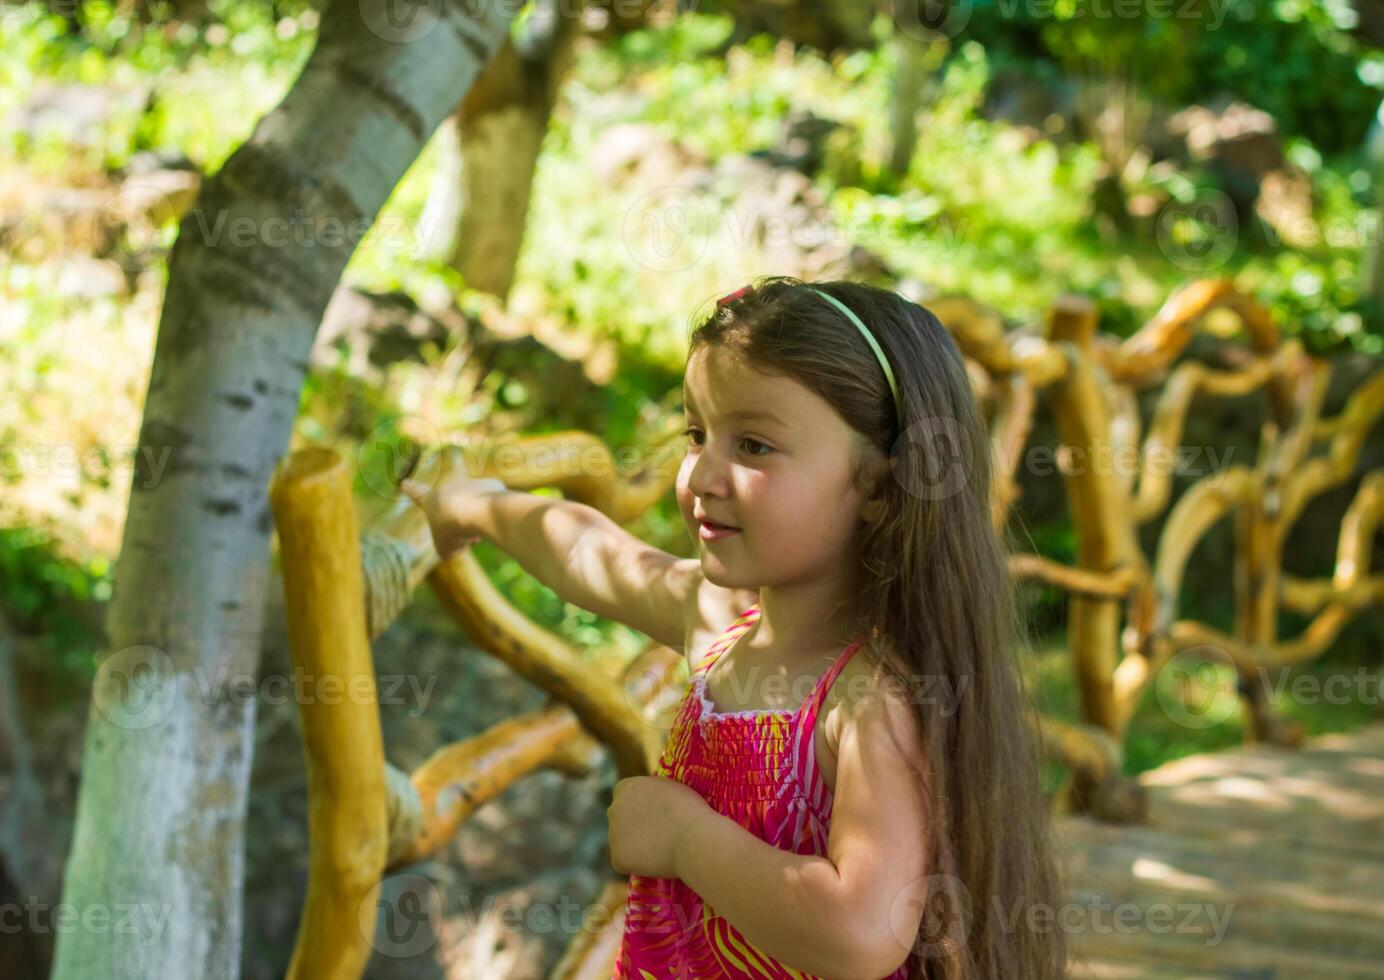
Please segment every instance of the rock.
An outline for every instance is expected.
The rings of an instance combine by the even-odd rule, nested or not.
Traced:
[[[1016,69],[1003,69],[995,72],[987,84],[980,112],[988,120],[1007,122],[1026,131],[1032,139],[1044,137],[1059,141],[1074,138],[1077,134],[1075,87],[1065,78],[1056,84],[1041,83],[1029,73]]]
[[[1167,132],[1184,140],[1190,159],[1208,165],[1233,203],[1242,226],[1256,213],[1290,244],[1308,244],[1312,233],[1313,192],[1310,177],[1285,158],[1273,116],[1251,105],[1224,97],[1205,105],[1192,105],[1170,116]]]
[[[672,183],[675,175],[690,168],[705,169],[707,160],[684,144],[664,137],[655,127],[640,122],[613,125],[602,133],[592,153],[591,163],[594,173],[604,182],[617,188],[628,182],[640,186],[662,186]]]
[[[55,138],[72,145],[86,147],[99,147],[107,140],[106,125],[114,115],[140,112],[147,102],[148,90],[143,88],[123,88],[75,83],[40,83],[34,87],[28,98],[7,117],[4,124],[9,131],[23,134],[35,141]]]
[[[777,143],[772,149],[751,152],[750,156],[762,159],[771,166],[791,168],[809,176],[815,174],[820,168],[823,161],[826,143],[833,132],[843,128],[842,124],[834,120],[814,115],[810,112],[794,112],[783,121]]]

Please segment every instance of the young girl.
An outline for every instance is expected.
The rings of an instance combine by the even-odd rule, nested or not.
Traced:
[[[683,561],[646,547],[592,509],[525,494],[488,494],[468,507],[430,505],[434,534],[456,546],[469,535],[489,536],[570,601],[637,627],[689,655],[692,677],[653,776],[621,779],[609,809],[611,866],[632,878],[614,980],[813,977],[1045,980],[1065,975],[1065,935],[1051,924],[1060,901],[1026,700],[1011,656],[1018,629],[1002,543],[992,527],[990,441],[955,342],[929,311],[891,292],[858,284],[767,277],[724,297],[692,334],[684,381],[688,448],[676,481],[676,498],[699,551]]]

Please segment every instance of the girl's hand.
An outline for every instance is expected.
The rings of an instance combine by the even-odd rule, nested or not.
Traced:
[[[493,493],[508,492],[505,484],[498,479],[470,477],[462,468],[452,471],[434,487],[411,479],[402,480],[399,485],[401,491],[421,507],[426,515],[435,546],[440,557],[445,560],[458,551],[482,539],[483,535],[477,534],[474,523],[474,504],[478,497]]]
[[[614,786],[611,804],[608,808],[610,862],[617,874],[670,878],[678,877],[675,854],[679,842],[694,819],[704,812],[715,812],[696,791],[673,779],[662,776],[634,776],[619,780]]]

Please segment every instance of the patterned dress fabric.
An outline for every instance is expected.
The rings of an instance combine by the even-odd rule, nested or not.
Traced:
[[[848,646],[816,683],[800,708],[715,712],[706,694],[706,676],[720,655],[759,619],[758,603],[744,612],[716,639],[693,671],[690,688],[680,707],[659,760],[657,772],[694,788],[716,811],[731,818],[764,841],[797,854],[825,856],[833,795],[820,773],[812,743],[816,719],[826,693],[861,643],[857,641]],[[613,980],[716,980],[720,978],[814,978],[777,960],[755,947],[681,880],[631,875],[625,922]],[[913,958],[884,980],[906,980],[914,964]]]

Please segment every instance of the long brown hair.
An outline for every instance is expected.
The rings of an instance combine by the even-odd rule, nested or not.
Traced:
[[[860,437],[854,480],[868,501],[849,603],[877,678],[886,676],[909,693],[924,744],[909,749],[929,808],[922,834],[930,866],[922,925],[914,945],[919,977],[929,980],[1046,980],[1066,976],[1066,937],[1059,927],[1033,928],[1030,909],[1046,910],[1039,923],[1055,924],[1060,885],[1052,851],[1049,810],[1041,794],[1034,708],[1024,690],[1014,655],[1027,639],[1007,569],[1006,542],[993,526],[991,504],[992,460],[989,435],[955,342],[931,311],[891,291],[846,281],[807,283],[790,276],[761,277],[695,325],[689,339],[689,355],[703,347],[725,347],[761,373],[791,378],[823,398]],[[807,286],[824,291],[850,308],[870,329],[893,368],[903,405],[901,420],[883,372],[867,341],[836,307]]]

